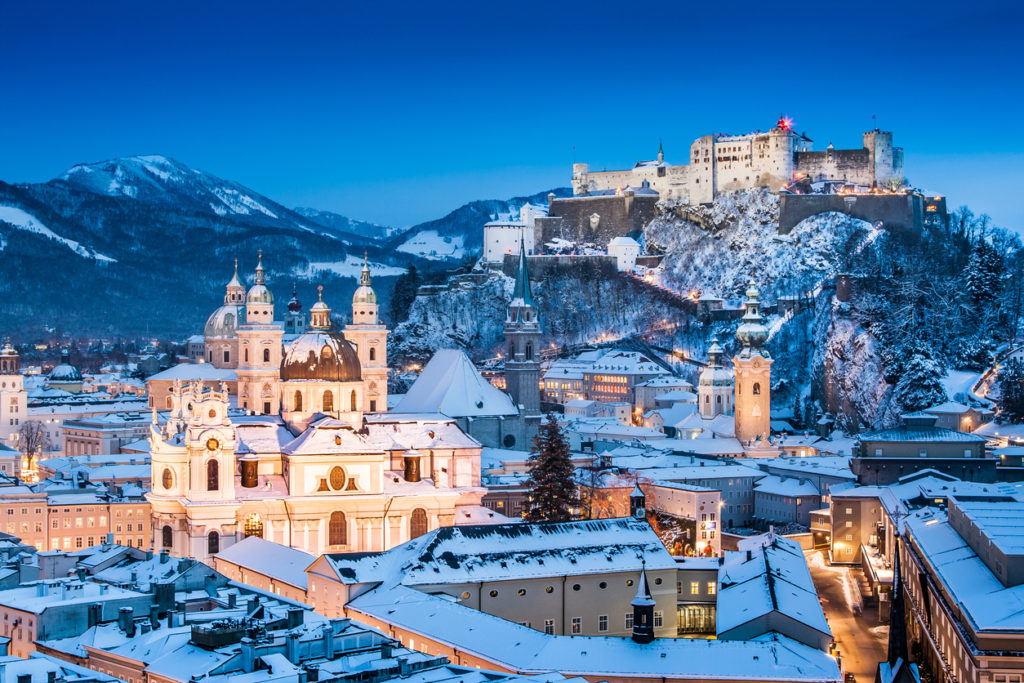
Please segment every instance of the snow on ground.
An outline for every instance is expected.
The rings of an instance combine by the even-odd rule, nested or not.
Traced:
[[[956,396],[961,394],[972,396],[971,390],[974,385],[981,378],[981,373],[971,371],[949,370],[946,375],[941,381],[949,400],[954,401],[958,400]]]
[[[310,262],[306,269],[298,271],[297,274],[303,277],[311,277],[319,271],[329,271],[343,277],[359,277],[363,266],[363,259],[351,254],[343,261],[329,262]],[[404,273],[405,269],[397,267],[370,262],[370,269],[371,277],[384,277],[397,276]]]
[[[457,260],[462,258],[465,253],[463,236],[443,237],[436,231],[428,230],[419,233],[411,237],[398,247],[397,250],[406,253],[415,254],[431,260]]]
[[[861,614],[863,610],[863,601],[858,584],[849,567],[838,567],[825,565],[823,553],[816,551],[805,553],[808,565],[836,575],[838,580],[842,583],[843,593],[850,611],[855,615]]]
[[[60,236],[43,224],[30,214],[19,208],[7,206],[0,206],[0,221],[5,222],[17,228],[43,236],[63,244],[82,257],[94,259],[103,262],[117,262],[114,258],[101,254],[84,246],[77,242]]]

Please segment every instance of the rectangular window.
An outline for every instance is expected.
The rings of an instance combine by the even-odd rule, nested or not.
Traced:
[[[571,621],[571,633],[575,635],[581,634],[582,628],[582,617],[573,617]]]
[[[598,620],[598,632],[608,632],[608,615],[599,615]]]
[[[663,623],[663,611],[654,611],[654,627],[657,628],[662,627]]]
[[[849,520],[845,522],[845,528],[852,528],[853,526],[853,525],[852,521],[849,521]]]
[[[626,612],[624,622],[626,631],[632,630],[633,626],[633,616],[634,618],[633,612]]]
[[[851,507],[847,507],[846,509],[845,507],[845,514],[849,515],[852,514],[853,511]]]
[[[852,541],[853,539],[853,538],[852,534],[848,534],[845,536],[845,540],[848,541]]]
[[[690,595],[698,595],[700,591],[699,586],[699,582],[693,580],[690,584]]]
[[[921,458],[927,457],[927,449],[925,448],[920,448],[919,451],[919,457],[923,457]]]
[[[716,594],[716,589],[717,585],[715,581],[707,582],[707,591],[710,596]]]
[[[971,458],[972,456],[972,451],[969,449],[964,449],[964,458]]]
[[[874,452],[875,457],[882,457],[883,453],[883,449],[881,448],[876,448]]]
[[[554,634],[555,622],[553,619],[545,619],[544,624],[544,632],[547,634],[552,635]]]

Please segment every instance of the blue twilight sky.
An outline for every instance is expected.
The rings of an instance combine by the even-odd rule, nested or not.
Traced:
[[[1024,9],[1018,2],[684,2],[377,2],[140,2],[1,1],[0,179],[8,182],[43,181],[60,175],[72,164],[154,152],[244,184],[287,205],[312,206],[390,225],[409,225],[444,213],[467,200],[530,193],[568,183],[572,160],[589,161],[593,169],[623,167],[654,155],[661,138],[669,161],[685,162],[691,141],[701,134],[768,129],[783,111],[819,146],[859,147],[861,132],[873,127],[872,114],[905,150],[908,180],[992,216],[997,224],[1024,231],[1024,138],[1021,134],[1024,87]]]

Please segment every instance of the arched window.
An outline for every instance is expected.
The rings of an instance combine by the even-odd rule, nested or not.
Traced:
[[[717,395],[719,396],[716,396],[716,403],[717,405],[721,405],[722,398],[721,395]]]
[[[376,357],[376,349],[372,347],[369,350],[369,360],[373,361]]]
[[[329,390],[324,392],[322,399],[322,412],[328,413],[333,411],[333,393]]]
[[[215,554],[219,552],[219,533],[216,531],[210,531],[208,534],[208,554],[211,555]]]
[[[171,526],[165,525],[162,529],[162,547],[167,548],[171,548],[173,543],[173,532]]]
[[[760,385],[759,383],[755,383],[754,382],[752,391],[753,395],[760,395]]]
[[[244,348],[244,362],[248,363],[249,359],[248,348]]]
[[[526,360],[532,360],[533,356],[533,349],[532,342],[528,342],[526,345],[525,356]]]
[[[710,403],[710,397],[709,395],[705,395],[705,403],[708,404]]]
[[[258,513],[251,513],[246,517],[244,525],[244,537],[255,536],[262,538],[263,534],[263,523]]]
[[[296,411],[302,411],[302,393],[297,390],[294,393],[293,409]]]
[[[426,511],[421,508],[417,508],[412,511],[410,522],[410,538],[415,538],[424,534],[427,532],[427,518]]]
[[[347,522],[345,514],[340,511],[336,511],[331,514],[329,522],[329,533],[328,544],[334,546],[347,545]]]
[[[215,491],[219,490],[219,462],[216,460],[210,460],[207,464],[207,491]]]
[[[350,411],[357,411],[357,401],[356,392],[353,390],[350,395]]]
[[[266,362],[270,362],[270,349],[266,347],[263,351],[263,361]]]

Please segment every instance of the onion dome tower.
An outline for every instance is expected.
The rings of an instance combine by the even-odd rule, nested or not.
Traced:
[[[745,313],[737,332],[737,337],[743,347],[733,359],[735,378],[735,436],[743,444],[767,439],[770,434],[770,387],[772,358],[763,346],[768,338],[768,331],[763,323],[760,312],[759,292],[752,281],[746,292]]]
[[[352,306],[352,322],[343,329],[344,338],[355,346],[358,354],[364,385],[361,410],[365,412],[386,412],[388,391],[387,338],[389,332],[379,320],[379,310],[376,294],[373,288],[366,253],[360,277],[360,284],[353,295]]]
[[[728,414],[733,410],[734,379],[732,373],[721,365],[723,350],[719,344],[717,338],[713,338],[712,343],[708,350],[708,364],[699,375],[698,384],[698,397],[699,411],[702,418],[711,419],[721,414]]]
[[[246,295],[246,323],[238,327],[238,403],[241,408],[254,413],[270,415],[278,413],[280,409],[279,376],[281,363],[283,327],[274,321],[274,311],[273,296],[266,284],[266,278],[262,263],[262,251],[256,268],[254,284]]]
[[[284,318],[284,331],[285,335],[296,336],[305,332],[305,319],[303,313],[303,306],[297,295],[295,285],[293,282],[293,290],[291,299],[287,302],[287,309]]]

